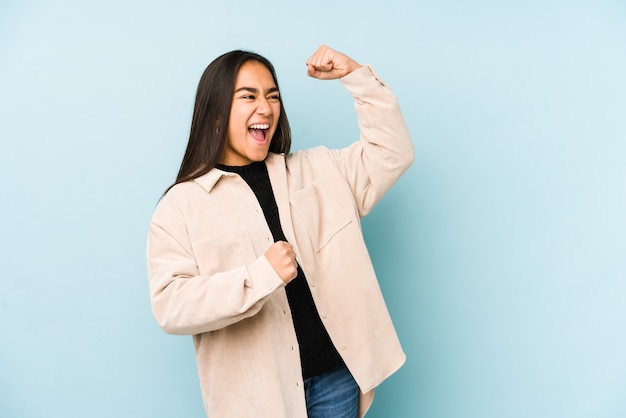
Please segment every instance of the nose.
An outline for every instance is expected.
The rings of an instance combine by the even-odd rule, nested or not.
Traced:
[[[257,113],[260,115],[271,115],[272,113],[272,109],[269,102],[267,98],[263,97],[260,97],[259,100],[257,108]]]

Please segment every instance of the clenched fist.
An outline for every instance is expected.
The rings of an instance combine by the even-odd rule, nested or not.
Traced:
[[[297,271],[296,254],[289,242],[281,241],[276,242],[266,251],[265,256],[281,279],[287,284],[297,276]]]
[[[323,80],[337,79],[342,77],[361,67],[361,65],[349,57],[322,44],[318,49],[306,62],[307,68],[307,74],[312,77]]]

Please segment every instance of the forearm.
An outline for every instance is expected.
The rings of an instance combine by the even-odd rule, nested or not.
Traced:
[[[152,225],[148,243],[148,270],[152,307],[155,318],[163,330],[171,334],[190,335],[206,332],[222,328],[256,314],[262,307],[270,294],[285,285],[264,255],[251,263],[229,271],[216,273],[210,276],[202,276],[193,257],[164,230],[160,226]]]

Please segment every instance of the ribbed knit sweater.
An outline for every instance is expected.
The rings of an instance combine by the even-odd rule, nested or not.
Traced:
[[[319,316],[303,271],[298,264],[297,271],[297,277],[288,284],[285,288],[293,320],[295,332],[298,340],[303,376],[304,380],[341,367],[344,363],[333,344]],[[215,167],[221,170],[236,173],[247,183],[254,193],[263,211],[266,221],[273,236],[274,242],[281,241],[286,241],[280,222],[278,207],[275,200],[267,168],[264,162],[254,162],[245,166],[227,166],[219,164]]]

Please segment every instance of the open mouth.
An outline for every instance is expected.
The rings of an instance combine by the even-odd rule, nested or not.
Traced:
[[[253,139],[258,142],[264,142],[268,139],[269,129],[269,124],[252,124],[248,129],[249,132]]]

